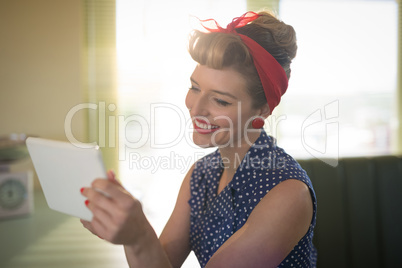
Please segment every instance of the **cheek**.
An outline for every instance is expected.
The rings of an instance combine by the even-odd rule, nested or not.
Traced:
[[[252,119],[255,115],[249,110],[244,109],[244,110],[239,113],[241,114],[238,114],[236,113],[235,121],[236,120],[234,123],[235,124],[238,126],[240,125],[241,129],[248,128],[250,127],[250,123]]]
[[[230,127],[236,128],[239,123],[239,120],[238,115],[236,110],[222,112],[222,110],[218,110],[220,111],[216,111],[213,113],[217,115],[213,118],[215,118],[215,122],[222,127],[227,128],[232,128]]]

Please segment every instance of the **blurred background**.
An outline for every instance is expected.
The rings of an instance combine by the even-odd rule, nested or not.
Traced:
[[[35,0],[0,0],[0,136],[8,139],[22,134],[67,141],[96,142],[102,149],[107,168],[115,170],[125,187],[143,202],[144,208],[155,230],[160,233],[172,210],[181,181],[192,163],[213,150],[196,148],[191,141],[191,124],[184,101],[189,85],[189,78],[195,66],[187,51],[188,36],[192,29],[199,27],[196,18],[214,18],[223,26],[247,11],[272,10],[285,22],[295,28],[298,41],[298,53],[294,61],[288,90],[274,114],[267,120],[266,129],[288,153],[299,159],[308,158],[333,159],[327,163],[334,166],[340,157],[402,154],[402,132],[399,123],[402,117],[402,87],[400,83],[400,8],[397,0],[196,0]],[[20,158],[8,159],[3,156],[3,170],[32,168]],[[21,249],[16,246],[8,258],[19,255]],[[188,267],[194,267],[194,256],[188,262]],[[39,191],[41,185],[35,180],[34,188]],[[5,241],[0,239],[0,248],[6,247]]]

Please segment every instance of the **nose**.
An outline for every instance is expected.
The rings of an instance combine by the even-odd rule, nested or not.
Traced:
[[[186,97],[186,105],[190,112],[191,117],[198,116],[206,116],[209,114],[208,109],[208,100],[207,96],[205,96],[200,92],[196,93],[189,91]]]

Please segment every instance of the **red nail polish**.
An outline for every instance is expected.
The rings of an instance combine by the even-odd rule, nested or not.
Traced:
[[[90,201],[89,200],[85,200],[85,204],[87,207]]]
[[[80,190],[80,191],[82,194],[85,189],[83,186]]]

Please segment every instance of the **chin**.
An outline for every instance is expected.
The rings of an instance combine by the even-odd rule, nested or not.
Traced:
[[[202,148],[212,148],[216,147],[220,148],[233,147],[233,141],[232,141],[226,137],[222,138],[223,137],[213,139],[210,135],[205,135],[194,132],[193,136],[193,140],[194,144]]]
[[[217,146],[215,144],[214,146],[211,142],[211,139],[207,139],[203,137],[200,137],[200,134],[196,133],[194,133],[193,136],[193,140],[194,144],[201,148],[212,148]]]

